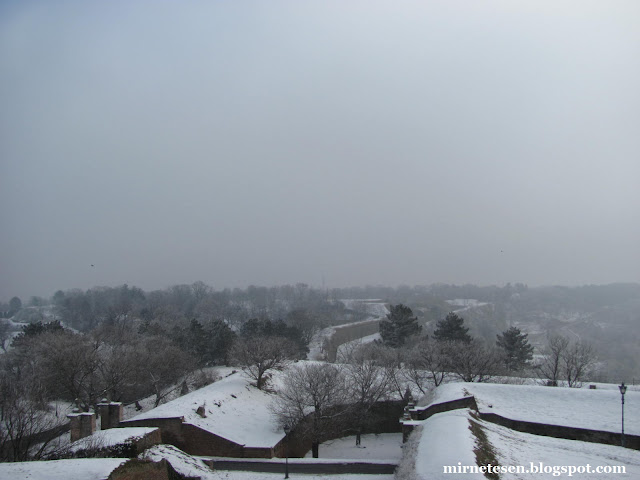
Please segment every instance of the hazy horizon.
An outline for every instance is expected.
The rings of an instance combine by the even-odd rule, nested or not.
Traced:
[[[314,286],[472,284],[582,285],[640,281],[640,28],[640,3],[634,0],[596,1],[353,1],[148,2],[53,2],[25,0],[0,3],[0,221],[0,300],[52,295],[56,290],[132,284],[147,291],[200,280],[216,288],[304,283]]]

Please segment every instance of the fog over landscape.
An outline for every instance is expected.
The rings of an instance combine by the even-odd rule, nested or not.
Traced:
[[[13,296],[50,295],[59,289],[128,284],[150,290],[200,280],[216,288],[305,283],[318,287],[447,283],[569,285],[640,282],[640,30],[638,1],[350,1],[276,1],[236,2],[82,2],[8,1],[0,3],[0,302]]]

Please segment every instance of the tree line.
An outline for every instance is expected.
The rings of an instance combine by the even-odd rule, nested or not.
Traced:
[[[12,316],[14,320],[31,319],[11,341],[10,330],[0,328],[5,352],[0,358],[0,459],[25,459],[29,451],[27,439],[55,424],[67,422],[64,416],[52,415],[51,401],[73,402],[82,412],[91,410],[104,398],[131,404],[152,395],[156,406],[169,397],[212,381],[203,368],[234,363],[251,366],[254,357],[242,356],[243,351],[254,356],[265,349],[275,350],[288,360],[306,357],[311,336],[323,326],[361,318],[321,292],[302,285],[271,288],[250,287],[245,290],[217,292],[199,281],[192,285],[172,287],[166,290],[146,293],[136,287],[96,288],[83,291],[55,292],[51,304],[16,308]],[[256,378],[259,388],[263,388],[263,373],[260,367]],[[10,323],[2,319],[0,326],[9,327]]]
[[[421,392],[425,393],[425,385],[431,384],[438,387],[449,375],[466,382],[482,382],[497,376],[536,376],[546,385],[555,386],[562,384],[572,387],[580,387],[593,373],[597,360],[595,349],[588,342],[572,341],[563,336],[551,335],[534,362],[534,346],[529,344],[528,335],[518,328],[513,326],[497,335],[494,344],[471,337],[462,317],[453,312],[448,313],[445,318],[438,321],[431,335],[423,334],[422,329],[410,308],[403,305],[392,305],[386,319],[380,323],[381,344],[396,349],[402,347],[402,357],[413,382]]]

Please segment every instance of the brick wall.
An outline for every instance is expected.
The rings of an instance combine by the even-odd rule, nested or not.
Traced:
[[[379,332],[379,327],[380,319],[373,320],[335,327],[335,333],[329,338],[325,340],[324,346],[323,346],[327,355],[327,361],[332,362],[336,362],[337,350],[339,346],[347,342],[370,335],[374,334]]]
[[[120,423],[120,427],[156,427],[160,429],[161,435],[162,443],[178,446],[178,444],[184,443],[183,426],[183,417],[176,417],[174,418],[165,418],[136,420],[128,420]]]
[[[195,426],[187,423],[182,425],[183,433],[182,442],[177,447],[192,455],[213,456],[240,457],[244,457],[244,450],[243,446]]]
[[[402,425],[398,422],[404,407],[403,401],[378,402],[370,411],[361,434],[376,433],[397,433],[402,431]],[[312,439],[308,432],[311,416],[307,416],[289,435],[288,457],[302,457],[311,449]],[[357,426],[349,421],[354,417],[347,417],[334,428],[323,432],[320,438],[320,443],[331,440],[357,434]],[[285,457],[286,444],[283,438],[274,448],[274,457]]]

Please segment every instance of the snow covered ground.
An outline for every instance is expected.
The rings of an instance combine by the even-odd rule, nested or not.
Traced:
[[[361,435],[361,446],[355,446],[355,436],[351,436],[326,442],[320,445],[319,449],[320,457],[324,458],[339,459],[378,460],[387,460],[391,463],[396,463],[402,458],[402,433],[386,433],[384,434],[369,434]],[[305,458],[311,458],[311,452],[308,452]]]
[[[0,479],[5,480],[90,480],[106,479],[112,471],[128,460],[116,458],[95,459],[76,459],[49,461],[34,462],[0,463]]]
[[[495,447],[500,465],[521,465],[529,468],[532,461],[534,465],[559,466],[585,466],[589,463],[592,467],[601,466],[624,466],[626,470],[626,475],[606,474],[594,475],[594,477],[607,479],[620,478],[636,479],[640,477],[640,452],[616,446],[538,436],[514,431],[504,427],[486,422],[482,422],[490,443]],[[558,477],[552,474],[514,474],[503,478],[523,479],[536,478],[549,479]],[[576,474],[575,478],[583,478],[582,475]]]
[[[508,418],[542,423],[616,432],[621,430],[621,396],[616,386],[599,384],[598,388],[594,390],[586,388],[581,389],[524,385],[507,385],[484,383],[447,383],[435,389],[433,404],[461,398],[467,394],[474,395],[480,412],[493,412]],[[625,433],[640,435],[640,391],[629,389],[625,396]]]
[[[250,385],[249,379],[240,371],[219,381],[164,404],[154,409],[133,417],[131,420],[138,420],[154,418],[169,418],[184,417],[184,421],[239,444],[249,447],[273,447],[284,437],[284,433],[278,426],[268,407],[274,396]],[[199,415],[196,411],[202,405],[206,416]]]
[[[422,427],[412,434],[420,438],[414,459],[415,463],[415,479],[434,479],[447,478],[451,480],[452,476],[443,474],[443,465],[458,465],[458,461],[463,465],[475,465],[476,461],[473,451],[475,440],[469,428],[468,410],[456,410],[432,416],[425,421]],[[484,479],[483,475],[476,476],[464,474],[465,479],[477,480]]]
[[[626,475],[610,474],[597,474],[593,478],[640,478],[640,452],[615,446],[546,437],[517,432],[495,424],[479,421],[496,453],[498,464],[502,466],[521,466],[527,469],[541,464],[548,467],[579,466],[625,466]],[[414,454],[404,459],[397,476],[398,480],[449,480],[457,478],[477,480],[486,479],[482,473],[467,473],[457,476],[444,472],[444,466],[477,466],[473,450],[477,440],[469,428],[471,416],[468,409],[446,412],[435,415],[424,421],[422,426],[416,429],[407,445],[409,449],[414,448]],[[499,477],[503,480],[520,479],[549,479],[558,477],[551,473],[501,473]],[[585,478],[575,473],[574,478]]]

